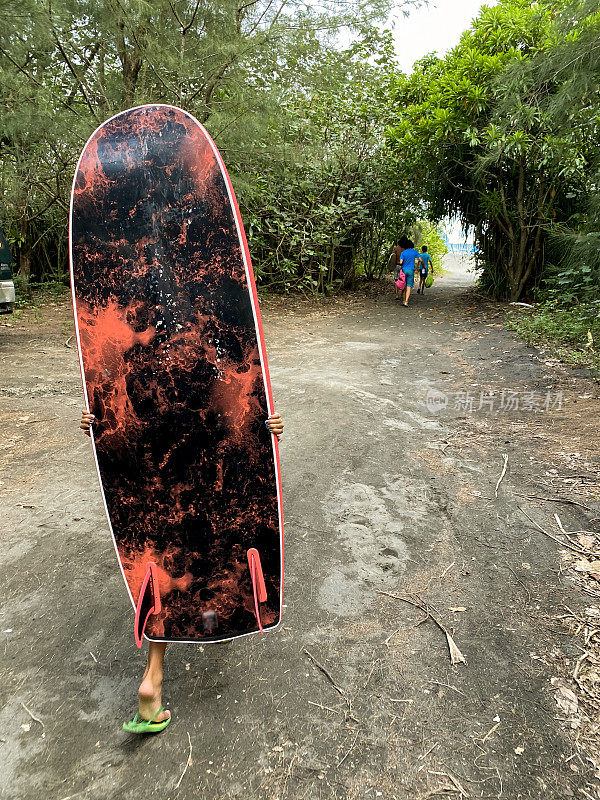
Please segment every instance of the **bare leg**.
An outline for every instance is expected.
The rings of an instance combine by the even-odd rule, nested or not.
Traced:
[[[409,296],[410,298],[411,287],[407,286],[405,289],[404,301],[404,305],[407,306],[408,304]]]
[[[166,643],[154,642],[150,641],[149,646],[147,666],[138,692],[139,702],[139,716],[144,719],[152,719],[162,704],[162,691],[163,665],[166,648]],[[170,711],[165,710],[156,716],[154,722],[160,722],[170,717]]]

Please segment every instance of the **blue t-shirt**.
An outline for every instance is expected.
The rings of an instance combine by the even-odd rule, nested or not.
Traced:
[[[410,248],[405,250],[401,253],[400,258],[403,262],[401,266],[404,272],[414,271],[415,267],[415,259],[419,257],[419,251],[413,248]]]
[[[423,252],[419,256],[423,263],[420,269],[423,273],[427,274],[431,260],[431,255],[427,252]]]

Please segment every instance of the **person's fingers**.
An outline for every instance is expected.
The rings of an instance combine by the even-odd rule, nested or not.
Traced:
[[[90,436],[90,429],[91,425],[95,422],[95,415],[91,413],[84,410],[82,414],[80,425],[80,429],[83,430],[86,435]]]
[[[266,421],[266,426],[268,430],[271,434],[276,436],[278,440],[281,436],[284,428],[283,423],[281,416],[277,413],[273,413]]]

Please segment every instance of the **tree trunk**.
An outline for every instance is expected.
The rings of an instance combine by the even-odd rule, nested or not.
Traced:
[[[31,250],[29,240],[29,221],[26,208],[23,208],[19,221],[19,225],[20,243],[18,251],[18,273],[29,281],[31,274]]]

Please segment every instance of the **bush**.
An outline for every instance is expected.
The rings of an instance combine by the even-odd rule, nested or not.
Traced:
[[[561,360],[570,365],[588,367],[600,374],[600,299],[568,307],[560,306],[557,301],[548,301],[537,306],[532,313],[511,313],[507,320],[507,327],[515,332],[530,344],[552,345],[556,354]]]

